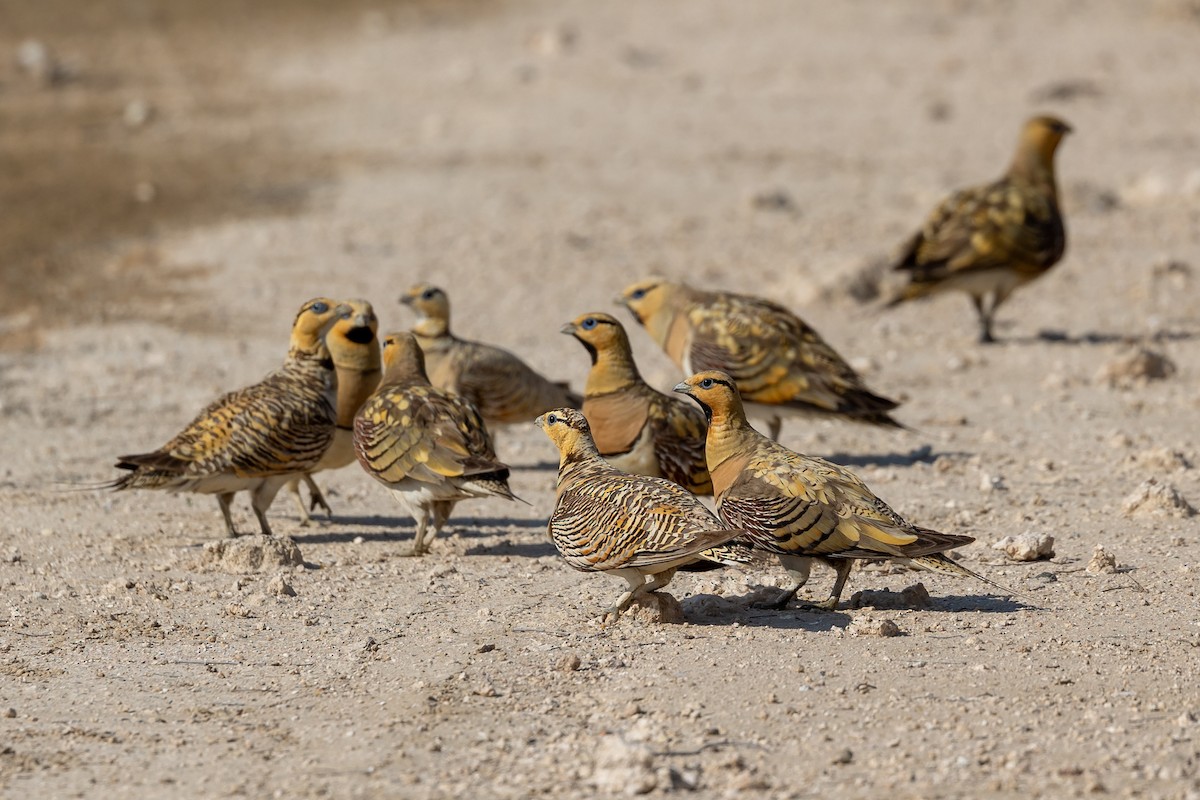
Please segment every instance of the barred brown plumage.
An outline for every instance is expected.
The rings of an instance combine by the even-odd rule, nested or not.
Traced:
[[[889,427],[903,427],[887,413],[899,404],[868,389],[854,369],[810,326],[782,306],[762,298],[728,292],[698,290],[684,283],[652,278],[626,286],[618,302],[626,307],[685,374],[714,368],[734,377],[746,403],[766,417],[772,438],[778,438],[782,414],[818,414]]]
[[[337,373],[336,425],[332,442],[314,469],[300,477],[292,478],[286,486],[298,505],[302,526],[310,522],[309,512],[300,495],[299,485],[301,478],[309,488],[311,509],[323,508],[329,517],[333,512],[311,475],[316,472],[343,468],[356,460],[352,439],[354,416],[377,387],[381,376],[381,354],[377,337],[378,321],[372,306],[367,300],[354,299],[345,301],[351,310],[350,315],[337,320],[325,339]]]
[[[385,335],[383,351],[384,374],[379,387],[358,412],[354,421],[353,442],[357,458],[366,472],[389,489],[395,498],[411,513],[418,524],[411,555],[420,556],[428,550],[427,529],[432,520],[434,530],[430,540],[439,533],[459,500],[475,497],[496,496],[516,501],[508,486],[509,468],[497,460],[490,437],[478,410],[464,397],[431,386],[426,374],[422,351],[411,333],[392,333]]]
[[[604,460],[596,449],[586,418],[580,411],[564,408],[539,416],[536,421],[560,450],[560,460],[555,508],[547,524],[550,537],[563,558],[578,571],[605,571],[627,580],[628,588],[605,613],[605,619],[615,619],[634,600],[666,586],[679,568],[701,561],[723,564],[741,564],[751,560],[749,547],[733,541],[745,531],[728,529],[690,493],[675,483],[662,479],[625,473]]]
[[[704,371],[686,379],[674,388],[698,401],[709,420],[706,455],[716,494],[718,513],[726,525],[745,529],[753,546],[775,554],[796,583],[775,604],[784,608],[808,579],[812,559],[822,560],[838,573],[829,598],[816,606],[830,610],[836,607],[854,559],[901,559],[930,570],[972,577],[1012,595],[1009,590],[952,561],[943,552],[973,542],[970,536],[946,534],[912,525],[881,500],[852,472],[828,461],[799,454],[759,434],[747,422],[734,380],[720,371]]]
[[[229,506],[236,491],[251,491],[253,508],[264,536],[272,533],[265,514],[278,490],[292,478],[314,469],[329,446],[334,432],[334,401],[337,390],[336,372],[323,339],[331,326],[351,313],[351,308],[324,297],[305,302],[294,321],[288,355],[282,367],[257,384],[226,394],[205,408],[192,423],[156,452],[119,457],[116,467],[130,472],[104,486],[117,490],[139,488],[216,494],[230,536],[238,536]]]
[[[548,380],[511,352],[488,344],[460,339],[450,331],[450,309],[448,297],[442,289],[426,284],[417,284],[399,299],[420,315],[412,330],[425,355],[427,373],[433,386],[456,392],[473,403],[490,426],[530,421],[539,413],[562,406],[580,407],[582,399],[565,384]]]
[[[704,418],[697,408],[684,400],[660,393],[644,382],[636,367],[627,335],[621,323],[608,314],[593,312],[581,315],[560,330],[579,340],[591,356],[592,364],[587,380],[582,410],[589,423],[596,446],[601,455],[619,469],[637,474],[666,478],[697,494],[713,494],[705,460],[704,449],[706,426]]]
[[[1062,258],[1066,244],[1065,228],[1058,205],[1054,163],[1055,151],[1071,127],[1055,117],[1040,116],[1030,119],[1023,128],[1012,163],[1004,176],[991,184],[959,190],[942,202],[907,244],[893,269],[908,273],[908,283],[887,303],[889,307],[943,290],[961,290],[970,294],[979,319],[981,343],[994,342],[992,327],[995,312],[1014,290],[1044,274]]]

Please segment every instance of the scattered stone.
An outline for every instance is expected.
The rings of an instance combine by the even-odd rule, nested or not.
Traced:
[[[1176,365],[1163,354],[1144,348],[1139,348],[1131,352],[1123,354],[1106,363],[1096,374],[1095,381],[1113,388],[1127,389],[1143,387],[1151,381],[1169,378],[1177,371]]]
[[[1128,516],[1139,514],[1167,515],[1177,517],[1190,517],[1196,514],[1195,508],[1183,497],[1175,486],[1169,483],[1159,483],[1157,479],[1151,478],[1144,482],[1122,502],[1122,512]]]
[[[9,719],[16,718],[17,714],[15,708],[9,707],[3,713],[3,717]]]
[[[282,574],[276,574],[268,583],[267,588],[268,592],[276,596],[296,596],[297,593],[293,587]]]
[[[636,599],[623,614],[621,618],[629,618],[638,620],[645,623],[670,624],[681,624],[686,621],[682,608],[678,600],[671,595],[664,592],[655,592],[649,595]]]
[[[847,629],[847,633],[852,636],[861,637],[873,636],[878,637],[895,637],[902,636],[903,632],[895,622],[889,619],[878,620],[868,616],[855,616]]]
[[[578,655],[571,653],[566,653],[559,658],[556,664],[556,668],[560,671],[569,672],[573,672],[579,670],[582,662]]]
[[[653,754],[649,747],[641,743],[629,742],[617,734],[608,734],[601,738],[596,748],[595,764],[592,776],[592,783],[601,793],[612,794],[641,795],[653,791],[657,785],[657,779],[653,767]]]
[[[18,45],[15,56],[16,65],[19,70],[38,83],[48,87],[65,81],[68,76],[66,71],[48,46],[39,40],[33,39],[27,39]]]
[[[247,574],[296,566],[304,563],[299,547],[292,539],[258,535],[223,538],[206,544],[200,557],[200,565],[221,570],[233,574]]]
[[[690,791],[694,791],[699,787],[701,771],[699,767],[694,767],[679,769],[672,767],[669,770],[668,777],[671,791],[677,791],[681,790]]]
[[[1008,489],[1002,476],[983,473],[980,475],[979,490],[985,492],[994,492],[1007,490]]]
[[[845,748],[835,755],[831,762],[836,765],[846,765],[853,762],[853,753],[850,749]]]
[[[490,683],[485,683],[474,688],[472,693],[477,696],[484,697],[495,697],[499,695],[493,684],[489,682]]]
[[[756,192],[750,196],[750,206],[755,210],[766,211],[787,212],[796,211],[796,206],[792,196],[784,189],[771,189]]]
[[[555,26],[535,32],[529,39],[527,44],[531,51],[541,56],[548,57],[560,56],[570,52],[574,49],[578,38],[578,33],[574,28],[567,26]]]
[[[125,125],[130,128],[139,128],[144,126],[152,119],[154,111],[150,103],[141,99],[135,99],[126,104],[122,112],[122,120]]]
[[[1147,449],[1132,456],[1132,460],[1139,466],[1153,471],[1166,472],[1172,472],[1190,469],[1193,463],[1181,452],[1165,447]]]
[[[238,603],[229,603],[225,608],[225,613],[229,616],[239,618],[248,618],[252,615],[252,611],[245,605]]]
[[[1053,558],[1055,554],[1054,547],[1054,537],[1050,534],[1027,532],[1014,537],[1010,536],[1003,538],[992,545],[993,549],[1003,551],[1011,560],[1026,562]]]
[[[849,607],[854,608],[869,607],[879,609],[897,609],[928,608],[932,602],[930,595],[922,582],[909,586],[899,592],[868,590],[856,591],[849,600]]]
[[[1097,545],[1089,562],[1086,567],[1087,572],[1095,574],[1104,573],[1109,574],[1117,572],[1117,563],[1114,555],[1106,551],[1102,545]]]
[[[476,651],[477,653],[482,654],[492,652],[496,650],[495,644],[490,643],[486,643],[479,646]]]

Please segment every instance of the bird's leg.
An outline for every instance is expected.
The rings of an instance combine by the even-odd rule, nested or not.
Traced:
[[[288,482],[286,488],[296,504],[299,514],[299,524],[302,526],[309,526],[311,519],[308,509],[303,500],[299,485],[299,480],[295,479]]]
[[[287,482],[287,477],[273,477],[265,480],[251,492],[252,507],[259,522],[262,535],[269,537],[274,536],[265,515],[277,493]]]
[[[806,604],[807,607],[817,610],[834,611],[837,606],[852,568],[853,562],[849,559],[840,559],[830,563],[836,572],[836,578],[829,597],[824,601],[818,603]]]
[[[446,523],[457,501],[450,500],[448,501],[435,501],[432,506],[434,531],[434,537],[439,534]]]
[[[233,522],[230,506],[235,494],[231,492],[229,493],[221,493],[217,495],[217,499],[226,524],[227,532],[230,537],[236,537],[240,534],[236,529]]]
[[[412,548],[409,555],[416,557],[422,556],[426,551],[426,546],[424,541],[430,518],[430,509],[422,507],[415,515],[417,527]]]
[[[993,303],[990,309],[985,309],[984,296],[972,294],[971,297],[979,319],[980,331],[979,342],[983,344],[990,344],[995,342],[992,332],[992,318],[997,304]]]
[[[798,592],[807,582],[810,576],[812,561],[810,557],[785,554],[778,554],[779,561],[789,575],[794,579],[794,585],[789,589],[784,591],[773,601],[762,603],[756,603],[755,607],[779,610],[785,609]]]
[[[666,587],[670,583],[676,571],[675,567],[652,575],[649,581],[637,588],[630,599],[631,602]]]
[[[603,624],[616,621],[619,617],[620,613],[626,609],[634,597],[635,593],[646,586],[645,577],[638,569],[628,569],[614,570],[613,573],[625,579],[628,585],[628,590],[621,595],[613,605],[604,611],[602,618]]]
[[[780,415],[776,414],[767,420],[768,430],[769,437],[774,441],[778,441],[781,432],[782,424],[782,419]]]
[[[311,475],[306,473],[303,478],[310,491],[310,504],[309,509],[314,511],[319,507],[324,510],[328,519],[332,519],[332,510]],[[305,521],[309,518],[306,511],[302,516]]]

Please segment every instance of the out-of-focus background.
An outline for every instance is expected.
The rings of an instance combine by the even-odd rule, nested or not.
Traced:
[[[1190,797],[1198,793],[1196,654],[1197,351],[1200,320],[1200,9],[1195,0],[641,2],[0,0],[0,532],[0,579],[10,610],[0,629],[5,746],[0,755],[0,789],[12,797],[137,793],[141,796],[324,795],[577,797],[600,791],[772,796],[1074,796],[1102,794]],[[546,374],[582,386],[587,356],[557,328],[649,273],[775,298],[811,322],[881,393],[901,399],[902,433],[824,421],[786,425],[784,444],[850,464],[893,506],[922,525],[978,537],[961,555],[968,565],[1024,593],[1008,602],[981,585],[907,572],[856,571],[851,589],[897,589],[828,614],[755,611],[750,602],[779,570],[676,580],[691,626],[631,621],[601,631],[592,619],[617,582],[568,571],[542,533],[552,502],[552,449],[536,429],[502,430],[498,445],[529,508],[488,501],[464,504],[426,559],[402,559],[413,525],[386,494],[353,468],[323,478],[336,518],[305,530],[284,496],[271,511],[278,532],[295,537],[307,568],[234,576],[202,547],[221,534],[210,498],[61,491],[62,486],[110,479],[115,454],[157,448],[217,394],[255,381],[281,361],[293,313],[312,295],[370,298],[387,330],[412,323],[395,299],[412,283],[431,280],[450,292],[456,332],[514,349]],[[1065,260],[1001,309],[997,347],[976,346],[971,304],[954,294],[884,312],[870,296],[882,267],[945,194],[1001,175],[1023,120],[1050,112],[1072,123],[1057,164],[1069,242]],[[1015,564],[991,544],[1022,532],[1057,537],[1054,559]],[[630,330],[644,374],[663,389],[679,377],[645,334]],[[916,606],[897,591],[921,580],[934,600]],[[859,636],[892,619],[904,637]],[[1117,566],[1088,571],[1099,545]]]

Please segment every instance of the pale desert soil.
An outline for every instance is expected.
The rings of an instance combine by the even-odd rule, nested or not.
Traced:
[[[0,631],[0,786],[7,797],[583,796],[623,791],[776,797],[1200,797],[1200,621],[1196,516],[1158,501],[1125,511],[1126,499],[1149,479],[1200,506],[1200,8],[1193,2],[674,2],[210,4],[204,13],[166,2],[28,3],[0,3],[3,318],[0,357],[0,576],[7,613]],[[506,344],[549,374],[582,384],[587,358],[557,327],[650,272],[776,297],[799,311],[901,407],[906,433],[828,422],[788,423],[784,443],[850,465],[901,512],[924,525],[978,538],[959,553],[966,565],[1021,593],[1010,599],[976,582],[874,566],[858,572],[836,613],[754,609],[783,575],[777,568],[678,577],[671,587],[687,623],[663,625],[644,610],[603,629],[594,618],[620,584],[565,568],[543,534],[552,499],[552,446],[531,426],[500,431],[499,446],[528,505],[467,502],[425,559],[404,558],[414,526],[382,489],[353,468],[323,478],[336,518],[304,529],[282,496],[272,522],[301,549],[304,565],[243,574],[205,548],[223,535],[211,498],[70,490],[111,478],[113,455],[156,448],[217,393],[254,381],[282,359],[289,320],[303,299],[320,294],[369,297],[389,329],[410,323],[396,296],[417,279],[449,289],[460,334]],[[976,346],[968,301],[950,296],[884,313],[853,301],[845,287],[885,259],[945,191],[999,174],[1024,117],[1048,110],[1076,126],[1059,159],[1071,244],[1062,265],[1003,309],[1000,346]],[[1168,357],[1176,369],[1164,379],[1109,382],[1101,373],[1137,345]],[[1026,532],[1056,538],[1052,560],[1012,563],[991,544]],[[40,79],[13,64],[19,42],[32,37],[49,45],[60,71]],[[648,378],[665,388],[678,376],[640,330],[633,343]],[[1087,571],[1097,545],[1115,557],[1116,571]],[[819,571],[808,596],[823,597],[832,575]],[[872,636],[887,621],[903,635]]]

